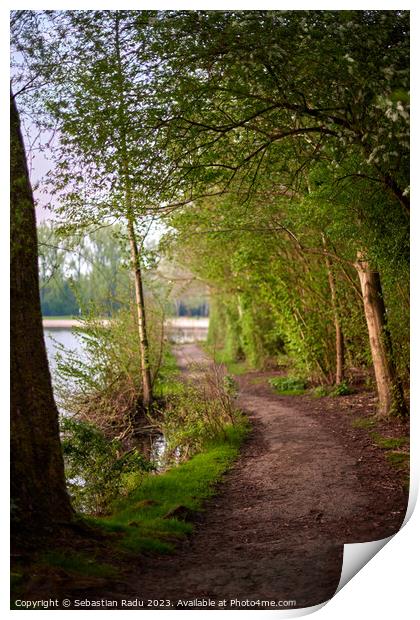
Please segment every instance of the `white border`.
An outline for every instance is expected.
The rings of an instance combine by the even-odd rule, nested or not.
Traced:
[[[321,620],[352,619],[357,615],[366,618],[375,616],[385,620],[397,617],[409,620],[418,616],[418,606],[416,595],[418,587],[419,563],[418,559],[420,520],[418,508],[402,530],[353,578],[349,584],[324,606],[316,606],[317,617]],[[7,210],[8,200],[8,68],[9,10],[14,9],[139,9],[210,9],[229,10],[254,8],[251,2],[223,2],[216,0],[210,3],[190,2],[137,2],[127,1],[120,4],[93,0],[89,2],[33,1],[10,3],[0,8],[0,42],[2,53],[3,96],[0,100],[2,157],[1,161],[3,217],[0,224],[1,283],[4,293],[8,288],[8,244],[9,232]],[[320,5],[310,2],[283,3],[268,1],[255,8],[278,10],[319,9],[410,9],[412,18],[412,42],[417,39],[419,31],[420,13],[413,0],[400,3],[387,1],[366,3],[356,0],[352,2],[324,2]],[[415,348],[420,341],[417,320],[412,321],[412,352],[413,356],[412,373],[412,440],[410,513],[413,509],[419,483],[419,424],[417,420],[417,410],[419,402],[420,371]],[[412,61],[413,99],[415,103],[413,122],[412,158],[413,196],[412,237],[413,281],[419,270],[418,237],[419,229],[417,176],[418,153],[415,147],[419,137],[417,117],[418,90],[418,46],[413,42]],[[8,439],[8,353],[1,356],[2,397],[3,403],[1,421],[3,426],[1,434],[5,442],[2,452],[1,470],[4,474],[9,469]],[[7,614],[12,613],[9,609],[7,542],[6,538],[1,569],[2,607]],[[142,616],[150,614],[168,619],[185,614],[191,619],[213,612],[209,611],[187,611],[142,611]],[[3,353],[7,351],[9,339],[9,322],[8,309],[1,305],[1,340]],[[301,615],[306,610],[258,611],[258,617],[270,615],[292,616]],[[8,514],[8,476],[4,475],[5,487],[1,496],[4,500],[3,515]],[[414,317],[419,309],[419,286],[412,286]],[[102,611],[78,612],[71,610],[67,614],[102,614]],[[222,614],[241,614],[249,612],[237,611],[221,611]],[[119,611],[106,611],[107,618],[113,618]],[[54,612],[61,616],[62,612]]]

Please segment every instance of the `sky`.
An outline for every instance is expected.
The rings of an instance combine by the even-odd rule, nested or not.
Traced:
[[[52,167],[51,163],[48,159],[48,150],[46,153],[35,150],[30,155],[29,146],[31,137],[35,137],[33,128],[29,128],[29,137],[24,134],[25,146],[27,150],[29,170],[32,187],[34,188],[34,198],[37,205],[36,210],[36,218],[38,223],[50,220],[54,217],[54,213],[49,210],[46,206],[50,201],[50,197],[45,194],[45,185],[42,180]]]

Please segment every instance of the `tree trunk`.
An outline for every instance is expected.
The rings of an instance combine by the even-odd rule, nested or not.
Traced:
[[[143,392],[142,399],[143,405],[146,409],[150,406],[152,399],[152,384],[150,368],[150,359],[146,325],[146,318],[142,277],[139,261],[139,255],[136,237],[132,219],[128,218],[128,228],[130,244],[132,267],[135,284],[136,310],[138,328],[140,345],[141,372]]]
[[[393,414],[403,416],[407,414],[401,383],[397,375],[393,360],[390,336],[386,322],[386,313],[382,293],[379,273],[371,269],[362,252],[358,252],[357,259],[355,266],[359,276],[363,298],[364,310],[368,329],[371,353],[375,373],[378,396],[378,415],[384,417]]]
[[[325,260],[328,276],[334,320],[335,332],[336,371],[335,382],[336,386],[342,383],[344,379],[344,342],[343,335],[339,318],[336,289],[330,256],[325,255]],[[322,239],[324,250],[327,250],[325,236],[322,232]]]
[[[58,413],[54,400],[43,334],[38,277],[38,257],[34,203],[29,178],[18,112],[12,95],[11,100],[11,325],[11,473],[12,525],[15,532],[35,532],[46,526],[51,528],[56,522],[70,521],[74,515],[66,489],[63,462],[59,436]]]
[[[130,245],[131,261],[135,284],[136,310],[140,347],[140,358],[142,385],[143,389],[142,400],[143,405],[146,409],[151,405],[153,394],[150,367],[150,350],[147,336],[145,307],[143,286],[138,247],[134,225],[132,191],[127,143],[126,127],[128,116],[124,96],[123,73],[120,44],[120,18],[118,10],[115,15],[115,46],[118,74],[118,104],[120,143],[120,166],[121,176],[123,180],[127,215],[128,233]]]
[[[336,345],[336,378],[335,382],[337,386],[342,383],[344,379],[344,342],[343,333],[338,318],[335,318]]]

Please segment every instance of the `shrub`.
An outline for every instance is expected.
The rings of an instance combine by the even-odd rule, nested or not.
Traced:
[[[347,382],[343,381],[343,382],[334,387],[334,388],[331,392],[332,397],[333,396],[343,396],[351,394],[352,392],[347,383]]]
[[[325,385],[321,385],[316,387],[312,390],[312,395],[317,398],[325,397],[329,395],[330,391],[329,391],[328,387],[324,386]]]
[[[97,515],[107,513],[112,501],[128,492],[133,483],[138,483],[145,472],[150,471],[154,468],[136,449],[124,452],[120,441],[107,439],[103,433],[91,423],[76,420],[72,418],[61,419],[62,443],[68,489],[70,493],[74,507],[79,511]]]
[[[187,382],[179,382],[175,391],[167,397],[164,408],[155,422],[161,429],[167,442],[166,455],[169,460],[176,454],[178,460],[184,460],[203,449],[205,445],[224,434],[226,426],[234,424],[239,420],[239,415],[234,408],[233,399],[237,391],[236,383],[230,375],[225,375],[222,365],[213,363],[209,365],[195,365],[193,371],[193,378]]]
[[[141,404],[142,384],[140,370],[139,340],[135,321],[131,309],[122,308],[104,325],[103,319],[95,317],[95,313],[83,319],[83,326],[74,330],[82,345],[83,355],[78,351],[70,351],[62,346],[58,346],[55,386],[61,410],[97,427],[110,439],[118,436],[129,435],[135,423],[146,416],[141,416]],[[148,324],[152,377],[156,376],[162,361],[164,347],[161,332],[161,316],[158,320],[150,320]]]

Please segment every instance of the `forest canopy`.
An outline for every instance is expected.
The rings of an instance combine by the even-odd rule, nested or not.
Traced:
[[[124,227],[134,283],[146,403],[151,397],[143,281],[149,267],[144,256],[143,236],[157,218],[168,228],[160,243],[160,254],[188,269],[211,293],[210,342],[226,356],[245,360],[254,367],[277,362],[285,356],[298,372],[317,382],[339,384],[373,367],[381,412],[405,414],[408,381],[409,149],[409,13],[405,11],[168,11],[15,11],[12,16],[12,38],[14,49],[13,87],[23,115],[42,130],[54,131],[53,166],[48,176],[48,188],[63,232],[87,234],[98,227],[118,222]]]

